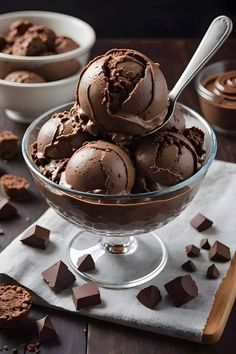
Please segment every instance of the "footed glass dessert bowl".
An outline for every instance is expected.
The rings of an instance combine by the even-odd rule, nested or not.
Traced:
[[[24,158],[36,184],[48,204],[65,219],[78,227],[78,234],[71,242],[67,251],[70,264],[80,276],[88,281],[94,281],[100,286],[110,288],[129,288],[147,282],[159,274],[165,266],[168,256],[164,241],[156,230],[175,219],[189,204],[196,194],[216,154],[217,147],[215,135],[209,124],[197,113],[186,106],[180,105],[183,114],[186,122],[186,127],[196,127],[205,133],[204,144],[205,153],[203,164],[195,174],[180,183],[154,191],[135,194],[117,195],[111,195],[78,191],[56,183],[47,178],[39,171],[32,158],[32,144],[37,140],[38,132],[54,112],[69,111],[73,104],[71,103],[56,108],[42,115],[30,125],[24,136],[22,146]],[[96,270],[88,272],[82,272],[77,269],[77,259],[85,254],[91,254],[95,262]]]

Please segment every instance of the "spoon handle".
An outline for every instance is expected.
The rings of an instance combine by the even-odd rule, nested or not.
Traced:
[[[170,102],[174,102],[179,96],[183,90],[214,54],[224,42],[228,37],[233,27],[231,19],[226,16],[219,16],[213,20],[197,49],[189,63],[181,76],[171,91],[169,95]]]

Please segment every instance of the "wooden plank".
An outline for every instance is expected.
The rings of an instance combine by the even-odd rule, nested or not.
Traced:
[[[217,292],[213,306],[208,319],[204,330],[204,334],[202,339],[203,343],[208,344],[212,344],[217,342],[221,337],[225,328],[228,319],[234,304],[236,296],[236,255],[234,255],[229,269],[227,275],[223,280],[220,287]]]

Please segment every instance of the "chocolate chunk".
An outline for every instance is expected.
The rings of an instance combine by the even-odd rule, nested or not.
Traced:
[[[190,257],[198,257],[200,253],[200,249],[194,245],[192,244],[188,245],[186,247],[186,252],[189,258]]]
[[[53,325],[49,317],[50,316],[45,316],[45,317],[41,319],[36,321],[36,323],[38,331],[39,340],[40,342],[44,342],[56,337],[57,337],[57,334]]]
[[[50,230],[49,230],[38,225],[35,225],[33,226],[25,232],[20,241],[24,244],[29,245],[36,248],[46,249],[48,245],[49,241]]]
[[[0,198],[0,219],[6,219],[16,214],[17,212],[16,208],[11,204],[9,203],[7,199],[3,198]]]
[[[38,342],[34,342],[32,343],[26,343],[25,346],[28,351],[34,353],[39,353],[40,351],[40,343]]]
[[[78,258],[77,262],[77,266],[79,271],[84,272],[92,270],[96,269],[95,268],[95,264],[93,259],[91,255],[90,254],[86,254]]]
[[[72,297],[77,311],[85,307],[97,305],[101,303],[100,294],[100,292],[96,284],[92,282],[90,282],[85,284],[72,288],[73,293]]]
[[[166,284],[165,285],[166,290],[171,298],[176,307],[183,305],[194,298],[198,295],[198,288],[196,284],[190,275],[186,275],[184,276],[176,277],[176,278]]]
[[[211,247],[209,242],[207,238],[205,238],[201,240],[200,245],[201,248],[206,250],[210,250]]]
[[[230,252],[230,248],[222,243],[218,241],[215,241],[215,242],[209,251],[209,259],[213,261],[220,262],[227,262],[231,259]]]
[[[217,279],[219,277],[220,273],[218,269],[215,265],[216,264],[212,264],[212,265],[208,267],[206,276],[207,276],[208,279]]]
[[[141,290],[140,291],[136,296],[139,301],[140,302],[145,306],[151,309],[155,308],[156,305],[160,302],[162,297],[161,296],[160,290],[156,286],[152,285],[150,286],[145,288]]]
[[[213,224],[213,222],[209,219],[200,213],[198,213],[190,222],[191,226],[197,230],[197,231],[202,232],[210,228]]]
[[[13,132],[9,131],[4,131],[0,132],[0,157],[1,159],[5,159],[7,160],[12,158],[16,155],[18,142],[18,138]]]
[[[181,267],[186,271],[190,272],[194,272],[196,271],[196,267],[194,263],[190,260],[186,261],[188,262],[183,263]]]
[[[75,280],[76,279],[74,275],[68,268],[66,264],[61,261],[58,261],[50,267],[41,273],[44,279],[53,290],[57,292],[60,292],[65,289],[72,285]]]
[[[4,235],[4,229],[2,228],[0,228],[0,235]]]
[[[9,174],[6,174],[1,177],[0,181],[3,192],[10,200],[15,200],[17,201],[27,199],[28,195],[28,190],[29,184],[27,180],[25,178]]]

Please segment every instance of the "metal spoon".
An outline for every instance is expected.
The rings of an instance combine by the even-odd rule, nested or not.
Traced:
[[[197,49],[189,63],[174,87],[169,94],[169,105],[167,114],[165,122],[154,130],[144,135],[149,135],[154,133],[165,126],[172,116],[174,111],[176,102],[179,96],[183,90],[203,67],[222,45],[228,37],[232,30],[233,26],[231,19],[226,16],[220,16],[215,18],[209,27]]]

